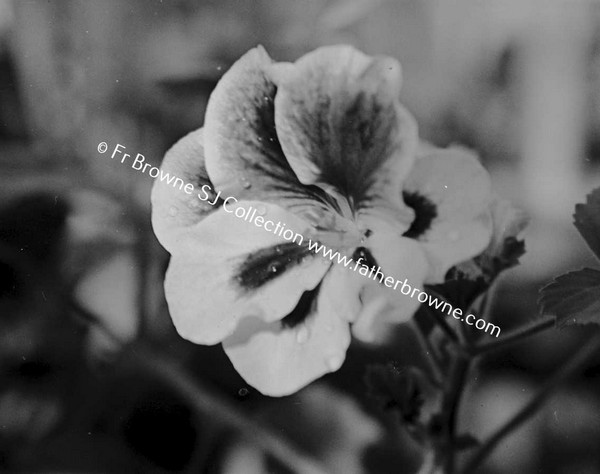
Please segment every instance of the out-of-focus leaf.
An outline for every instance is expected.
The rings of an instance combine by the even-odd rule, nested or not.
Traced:
[[[337,30],[348,27],[364,18],[371,12],[382,5],[387,0],[337,0],[324,11],[319,21],[323,28],[330,30]]]
[[[0,241],[15,248],[19,251],[30,255],[39,261],[46,261],[54,256],[59,249],[65,226],[68,210],[68,206],[64,199],[45,193],[37,193],[20,197],[11,202],[0,211]]]
[[[567,273],[558,277],[541,290],[540,302],[543,314],[551,314],[556,316],[557,325],[568,325],[593,323],[600,324],[600,271],[588,268]]]
[[[454,442],[454,448],[458,451],[464,450],[471,449],[480,445],[479,440],[470,434],[465,434],[458,436]]]
[[[577,204],[575,208],[574,219],[574,224],[596,257],[600,259],[600,187],[589,193],[585,204],[581,203]]]
[[[381,440],[384,432],[378,422],[363,410],[359,403],[346,393],[334,389],[322,382],[318,382],[309,386],[293,396],[266,407],[259,417],[276,430],[286,434],[301,449],[322,463],[330,474],[357,474],[365,472],[362,459],[366,449]],[[281,472],[274,466],[268,466],[273,468],[257,472]],[[252,472],[248,470],[239,472]]]
[[[74,296],[81,306],[97,317],[103,328],[91,325],[89,336],[90,351],[97,356],[102,356],[112,352],[119,348],[114,339],[108,338],[102,328],[108,329],[113,334],[122,342],[130,341],[136,336],[139,323],[137,305],[137,297],[138,277],[133,256],[129,253],[119,252],[102,264],[96,267],[81,279],[75,289]]]
[[[385,410],[398,410],[404,422],[410,425],[415,425],[418,421],[424,401],[423,384],[426,377],[422,371],[415,367],[408,367],[400,369],[392,365],[373,365],[367,368],[366,381],[369,390],[369,394],[380,402]]]

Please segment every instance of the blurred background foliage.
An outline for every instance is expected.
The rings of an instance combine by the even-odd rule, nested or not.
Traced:
[[[260,42],[276,60],[292,60],[321,44],[350,43],[371,54],[387,54],[401,59],[404,77],[402,100],[418,118],[421,136],[440,146],[459,142],[477,150],[490,171],[498,194],[511,199],[531,216],[523,265],[508,272],[500,283],[494,305],[494,322],[505,330],[537,315],[537,290],[554,275],[589,262],[591,256],[571,224],[573,205],[600,183],[600,3],[590,0],[451,0],[61,0],[0,0],[0,470],[36,472],[179,472],[234,473],[290,472],[290,461],[314,460],[332,473],[381,473],[414,472],[420,463],[419,452],[401,425],[365,394],[364,369],[370,363],[421,364],[416,343],[402,327],[384,347],[353,345],[342,369],[291,397],[270,400],[245,385],[219,347],[197,347],[176,336],[161,291],[167,256],[155,240],[149,222],[151,178],[121,166],[96,152],[97,142],[120,143],[158,165],[166,149],[185,133],[201,126],[208,95],[225,70],[247,50]],[[481,473],[600,473],[600,359],[554,396],[540,415],[497,448]],[[532,394],[546,375],[593,331],[571,328],[551,331],[485,359],[463,404],[465,431],[484,437],[508,419]]]

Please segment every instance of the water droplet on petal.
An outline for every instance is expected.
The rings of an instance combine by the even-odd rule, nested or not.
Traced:
[[[250,189],[252,185],[246,178],[242,178],[240,181],[244,189]]]
[[[451,231],[448,235],[449,239],[452,241],[456,241],[459,239],[460,235],[460,233],[459,232],[455,230],[456,231]]]
[[[326,360],[326,364],[329,369],[329,370],[334,371],[338,369],[341,366],[342,362],[342,357],[341,357],[337,355],[333,355],[335,356],[331,356]]]
[[[176,216],[178,213],[178,209],[175,207],[171,207],[168,212],[169,216]]]
[[[301,326],[303,327],[300,327],[296,334],[296,340],[299,344],[303,344],[304,343],[308,340],[309,334],[308,328],[305,326]]]
[[[278,269],[279,270],[278,266],[274,265],[271,265],[270,267],[270,271],[273,273],[277,273]]]
[[[283,254],[283,250],[282,250],[281,246],[278,245],[274,247],[275,252],[280,255]]]
[[[263,216],[266,214],[267,210],[265,206],[263,205],[258,205],[256,209],[258,215]]]

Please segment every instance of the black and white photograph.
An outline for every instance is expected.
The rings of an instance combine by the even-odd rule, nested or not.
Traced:
[[[0,472],[14,474],[600,474],[600,0],[0,0]]]

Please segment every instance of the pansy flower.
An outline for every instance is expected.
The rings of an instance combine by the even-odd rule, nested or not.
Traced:
[[[478,254],[490,242],[489,177],[473,156],[461,151],[431,150],[419,153],[416,122],[399,101],[401,70],[398,61],[385,57],[370,57],[349,46],[330,46],[315,50],[293,63],[275,63],[260,46],[248,52],[224,75],[209,99],[204,128],[185,136],[167,153],[161,168],[204,190],[204,201],[157,179],[153,191],[153,225],[158,239],[172,256],[165,282],[166,297],[175,326],[182,337],[199,344],[223,343],[225,352],[244,379],[264,394],[279,396],[289,394],[342,365],[352,332],[358,337],[367,338],[375,324],[406,322],[413,314],[419,302],[311,251],[305,243],[310,239],[370,267],[380,267],[385,275],[407,280],[414,286],[441,280],[450,266]],[[237,207],[258,209],[264,218],[280,223],[306,237],[302,246],[233,215]],[[227,202],[228,211],[221,205],[228,196],[236,198]]]

